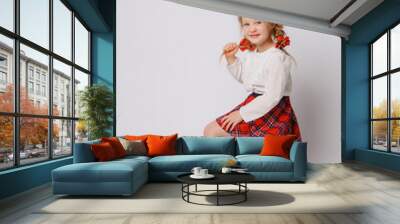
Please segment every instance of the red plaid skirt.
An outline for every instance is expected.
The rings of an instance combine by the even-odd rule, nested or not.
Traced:
[[[234,127],[232,131],[225,129],[223,129],[231,135],[236,137],[240,136],[263,137],[268,134],[275,135],[282,135],[293,134],[297,136],[297,140],[301,141],[301,135],[298,123],[293,109],[290,102],[289,96],[284,96],[276,106],[260,118],[248,122],[242,121]],[[252,93],[241,103],[229,112],[217,118],[216,121],[222,128],[222,118],[227,115],[234,111],[239,110],[243,106],[247,104],[261,94]]]

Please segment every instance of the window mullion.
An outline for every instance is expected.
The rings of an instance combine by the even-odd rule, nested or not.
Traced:
[[[49,98],[48,103],[49,108],[48,112],[50,116],[50,117],[48,121],[48,145],[49,159],[53,159],[53,120],[52,118],[53,114],[53,56],[49,54],[49,60],[48,81],[49,84],[48,89],[49,93],[48,96]],[[49,48],[50,52],[53,52],[53,0],[49,0]]]
[[[387,76],[387,99],[387,117],[390,118],[391,118],[391,75],[390,72]],[[387,71],[391,70],[390,69],[390,45],[390,28],[387,34]],[[387,131],[388,139],[387,137],[388,143],[388,152],[391,152],[391,122],[393,122],[389,119],[387,123]]]
[[[72,29],[71,36],[72,34],[71,43],[72,48],[71,51],[72,61],[73,65],[71,68],[71,81],[72,79],[71,85],[71,89],[72,93],[71,96],[72,100],[71,111],[71,117],[75,118],[75,19],[74,21],[75,16],[75,12],[73,10],[71,16]],[[71,140],[71,145],[72,155],[74,155],[75,131],[76,121],[74,120],[70,123],[72,123]]]
[[[88,62],[88,66],[87,70],[89,71],[89,81],[88,85],[91,86],[92,84],[92,76],[90,75],[92,71],[93,70],[91,66],[92,66],[91,57],[91,45],[92,39],[91,41],[92,36],[91,32],[88,32],[88,60],[87,58]],[[87,31],[89,31],[88,29]]]
[[[20,46],[19,39],[15,37],[14,42],[14,70],[13,68],[14,74],[14,112],[18,114],[20,111],[20,107],[19,103],[20,99],[20,78],[19,80],[20,72]],[[14,141],[14,166],[19,166],[20,162],[20,155],[19,151],[20,147],[20,118],[15,116],[14,117],[14,127],[13,131],[14,131],[13,137]],[[20,0],[14,0],[14,29],[17,35],[19,35],[20,29]]]
[[[373,62],[372,58],[373,54],[373,48],[371,44],[369,47],[370,56],[369,59],[370,64],[369,69],[370,69],[369,74],[369,84],[370,88],[369,95],[369,116],[370,120],[369,127],[370,136],[369,134],[370,139],[369,143],[370,145],[370,149],[373,149],[373,140],[374,142],[373,135],[373,120],[372,122],[373,116],[373,81],[372,77],[373,67]]]

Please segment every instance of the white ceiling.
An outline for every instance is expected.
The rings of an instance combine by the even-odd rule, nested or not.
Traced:
[[[384,1],[382,0],[166,0],[182,4],[196,7],[235,15],[239,15],[267,20],[298,28],[340,36],[347,38],[351,31],[351,26],[363,16]]]
[[[299,15],[312,17],[329,21],[332,17],[350,2],[352,0],[247,0],[245,2],[246,4],[264,8],[274,9],[280,11],[286,12]],[[243,3],[244,1],[238,0],[227,0],[227,1],[239,3]]]

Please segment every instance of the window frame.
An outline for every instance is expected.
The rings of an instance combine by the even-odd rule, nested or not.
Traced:
[[[0,168],[0,172],[25,166],[41,163],[52,160],[56,160],[72,156],[74,152],[75,134],[75,129],[76,123],[80,118],[75,116],[75,109],[73,106],[70,116],[59,116],[53,115],[53,98],[54,94],[53,83],[53,60],[57,60],[71,67],[71,83],[75,83],[75,69],[87,74],[89,81],[88,86],[92,86],[91,51],[91,41],[92,31],[78,14],[72,8],[65,0],[59,0],[67,9],[71,11],[71,16],[70,20],[72,29],[70,34],[71,36],[71,58],[67,59],[53,51],[53,31],[54,33],[53,25],[54,21],[53,12],[53,0],[48,0],[49,4],[49,45],[48,49],[20,35],[20,0],[14,0],[13,3],[14,16],[13,21],[14,30],[12,31],[0,26],[0,34],[13,40],[13,63],[10,75],[12,75],[14,80],[13,107],[13,112],[4,112],[0,111],[0,116],[8,117],[12,117],[13,121],[13,166],[10,167]],[[46,88],[48,100],[48,106],[49,110],[46,115],[21,113],[20,108],[20,43],[48,56],[49,60],[48,65],[48,77]],[[47,157],[40,161],[31,163],[21,164],[20,157],[19,143],[20,139],[20,119],[25,117],[28,118],[43,118],[47,119],[48,125],[47,147],[48,153]],[[57,120],[71,121],[71,153],[67,155],[57,156],[52,155],[54,151],[53,142],[53,122]],[[75,18],[81,23],[88,32],[88,70],[75,63]],[[72,100],[71,105],[75,104],[75,85],[71,85]],[[36,81],[36,70],[33,70],[33,82],[35,87]],[[26,73],[27,81],[30,80],[30,74]],[[42,83],[41,76],[39,76],[38,83]]]
[[[400,25],[400,21],[396,21],[392,25],[370,42],[368,43],[369,51],[369,107],[369,149],[375,151],[384,152],[394,154],[400,154],[400,152],[392,152],[392,138],[391,134],[392,130],[392,121],[400,120],[400,117],[392,117],[392,105],[391,92],[392,88],[391,83],[392,76],[399,72],[400,72],[400,67],[391,69],[391,30],[396,27]],[[386,118],[373,118],[373,82],[374,80],[382,77],[386,77],[387,95],[387,106],[386,110],[387,110]],[[386,71],[382,73],[374,75],[373,72],[373,44],[386,34],[387,36],[387,64]],[[373,129],[373,121],[387,121],[386,127],[387,125],[386,151],[374,148]]]

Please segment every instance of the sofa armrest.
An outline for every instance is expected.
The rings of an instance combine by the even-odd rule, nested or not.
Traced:
[[[293,172],[294,180],[297,181],[304,181],[306,180],[307,168],[307,143],[305,142],[295,141],[292,145],[290,152],[290,159],[293,163]]]
[[[77,143],[74,144],[73,161],[73,163],[78,163],[95,162],[96,160],[91,150],[91,146],[92,144],[96,144],[100,142],[99,140],[95,140],[93,141],[92,141]]]

